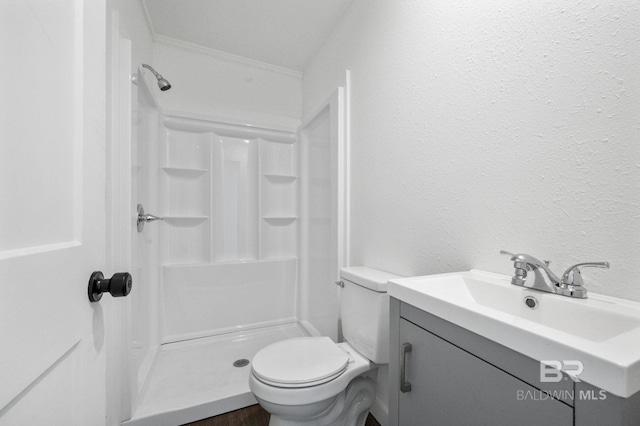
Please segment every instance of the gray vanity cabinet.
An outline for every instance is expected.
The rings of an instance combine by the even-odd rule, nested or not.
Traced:
[[[620,398],[583,382],[575,382],[565,375],[559,382],[541,382],[539,362],[392,297],[391,301],[389,385],[389,426],[448,426],[481,425],[502,426],[524,425],[601,426],[640,426],[640,391],[629,398]],[[402,356],[401,350],[403,342],[411,344],[411,351]],[[401,381],[403,358],[405,369],[405,382]],[[400,390],[405,383],[405,392]]]
[[[573,411],[571,407],[559,401],[550,398],[543,400],[525,399],[523,395],[535,395],[536,389],[505,372],[406,320],[400,319],[400,342],[412,342],[412,351],[406,355],[406,378],[411,384],[411,391],[399,394],[399,425],[498,425],[563,426],[573,425]]]

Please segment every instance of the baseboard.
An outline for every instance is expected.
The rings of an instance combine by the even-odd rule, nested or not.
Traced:
[[[388,426],[388,407],[384,404],[377,398],[376,399],[370,410],[370,412],[375,418],[381,426]]]

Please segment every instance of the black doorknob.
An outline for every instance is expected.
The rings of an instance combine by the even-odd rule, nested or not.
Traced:
[[[102,292],[109,292],[114,297],[122,297],[126,296],[131,292],[132,286],[132,278],[130,274],[126,272],[116,273],[109,279],[105,279],[101,271],[96,271],[91,274],[88,286],[88,297],[91,302],[98,302],[102,297]]]

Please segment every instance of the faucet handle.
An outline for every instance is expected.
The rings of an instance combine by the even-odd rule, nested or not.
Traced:
[[[528,255],[524,254],[515,254],[511,252],[505,250],[501,250],[499,254],[511,256],[510,260],[514,262],[514,266],[516,270],[521,269],[524,271],[527,270],[531,270],[528,263],[528,259],[535,260],[535,259]],[[526,271],[524,275],[526,277]]]
[[[567,285],[582,286],[583,283],[579,267],[595,267],[608,269],[610,266],[609,262],[585,262],[576,264],[568,268],[564,273],[562,277],[561,283]]]
[[[587,291],[583,286],[583,281],[580,270],[581,267],[595,267],[608,269],[610,266],[609,262],[585,262],[573,265],[566,270],[563,275],[559,287],[559,292],[565,295],[582,298],[586,298]]]
[[[499,254],[510,256],[510,260],[514,262],[514,266],[515,270],[511,282],[514,285],[522,286],[525,284],[527,276],[527,270],[530,270],[530,267],[524,261],[523,263],[522,255],[515,254],[511,252],[505,250],[501,250]]]

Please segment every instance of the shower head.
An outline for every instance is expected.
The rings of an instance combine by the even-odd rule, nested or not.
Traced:
[[[161,77],[161,78],[158,79],[158,85],[161,91],[165,91],[170,89],[171,88],[171,84],[165,79]]]
[[[164,78],[158,73],[149,65],[143,63],[141,67],[149,69],[154,75],[158,81],[158,85],[161,91],[165,91],[170,89],[171,85],[168,80]]]

